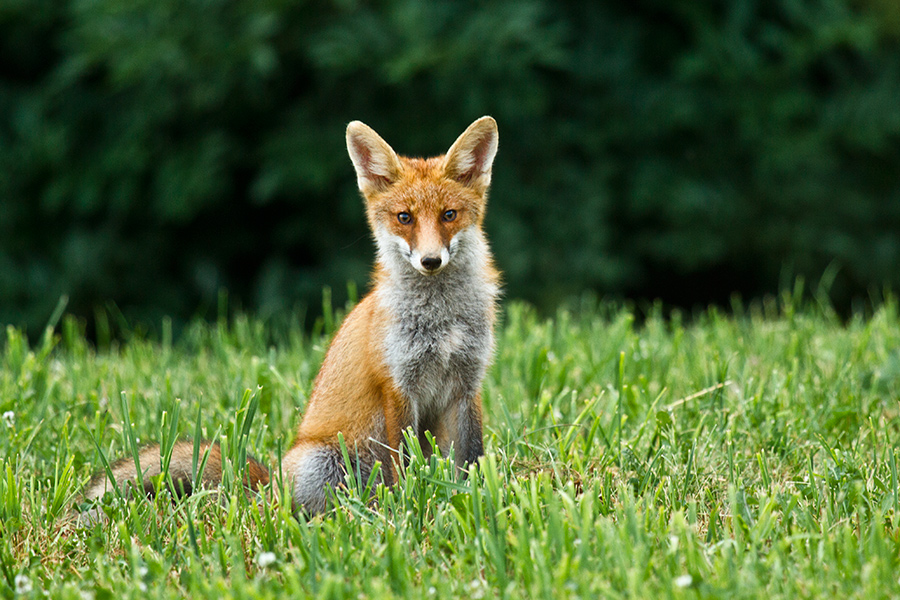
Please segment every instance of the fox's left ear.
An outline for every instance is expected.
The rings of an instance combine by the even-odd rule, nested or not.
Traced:
[[[364,194],[384,191],[399,179],[402,169],[399,158],[391,147],[370,127],[359,121],[353,121],[348,125],[346,133],[347,148],[357,174],[359,188]]]
[[[484,116],[473,123],[464,131],[447,152],[444,161],[444,171],[447,176],[481,192],[485,191],[490,184],[492,164],[498,148],[498,128],[495,120],[489,116]]]

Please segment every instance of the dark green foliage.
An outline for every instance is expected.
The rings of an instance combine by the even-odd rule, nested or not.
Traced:
[[[0,3],[0,322],[42,326],[63,294],[70,296],[69,311],[88,316],[110,299],[129,317],[153,321],[163,313],[184,317],[214,309],[219,288],[265,314],[317,297],[322,285],[366,280],[373,253],[343,139],[344,124],[355,118],[369,123],[403,154],[442,153],[472,119],[491,113],[500,123],[501,141],[487,226],[510,294],[546,305],[583,288],[690,303],[726,297],[733,289],[750,295],[777,289],[780,274],[819,277],[830,264],[838,270],[833,290],[839,301],[900,280],[900,16],[889,0],[843,0],[574,2],[504,0],[471,2],[393,0],[317,2],[194,0],[7,0]]]

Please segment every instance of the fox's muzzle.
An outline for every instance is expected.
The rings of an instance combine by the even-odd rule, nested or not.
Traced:
[[[442,259],[439,257],[433,257],[429,256],[421,258],[421,265],[428,271],[436,271],[441,267],[442,263]]]

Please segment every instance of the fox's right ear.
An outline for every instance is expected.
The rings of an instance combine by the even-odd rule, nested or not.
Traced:
[[[389,145],[370,127],[359,121],[353,121],[348,125],[346,133],[347,148],[357,174],[359,189],[364,193],[384,191],[398,179],[402,170],[402,166],[397,155]]]
[[[448,151],[444,160],[444,169],[447,175],[463,184],[474,188],[483,193],[490,186],[492,164],[498,148],[498,133],[496,121],[491,116],[484,116],[473,123],[461,134]]]

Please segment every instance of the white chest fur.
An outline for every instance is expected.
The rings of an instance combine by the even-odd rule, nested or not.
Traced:
[[[431,414],[442,414],[452,402],[471,397],[478,392],[493,352],[492,320],[497,289],[477,260],[467,260],[465,255],[451,258],[451,264],[437,276],[425,276],[410,270],[392,273],[389,284],[380,290],[380,301],[392,316],[385,339],[385,357],[393,379],[400,390],[409,399],[413,412],[413,425],[417,432],[421,423]]]

